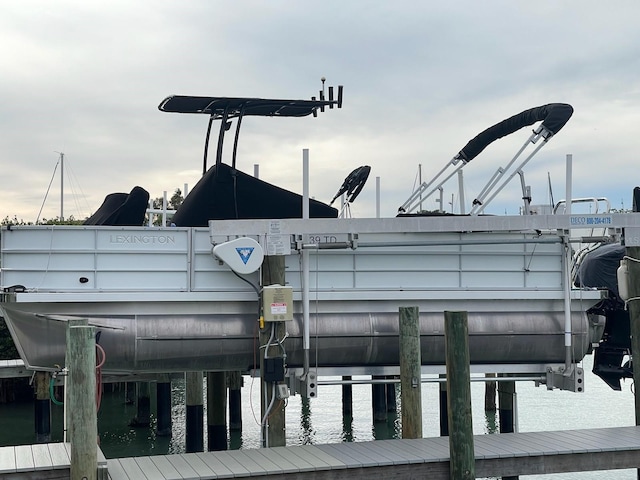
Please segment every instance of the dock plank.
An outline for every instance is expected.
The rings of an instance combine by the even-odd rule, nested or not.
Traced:
[[[179,454],[174,454],[172,455],[167,455],[166,457],[171,464],[180,474],[184,480],[198,480],[201,478],[195,470],[189,463],[187,459],[183,455]]]
[[[56,469],[70,468],[70,458],[66,448],[63,443],[51,443],[47,445],[52,461],[52,468]]]
[[[5,473],[12,473],[16,472],[15,447],[11,446],[4,447],[0,447],[0,474]]]
[[[22,445],[14,447],[15,454],[16,472],[20,472],[33,471],[35,467],[32,451],[31,445]]]
[[[194,454],[201,460],[214,472],[215,478],[225,479],[226,478],[234,478],[234,474],[229,468],[224,465],[220,459],[210,453],[199,452]]]
[[[186,453],[182,455],[185,459],[198,475],[202,478],[211,477],[215,475],[215,472],[210,468],[207,465],[196,453]]]
[[[164,479],[169,480],[182,480],[183,478],[179,472],[169,460],[166,456],[151,456],[150,458],[156,468],[161,471],[164,476]]]
[[[135,457],[130,457],[128,458],[121,458],[120,462],[123,468],[126,473],[127,478],[130,480],[149,480],[140,467],[137,462]]]
[[[156,465],[153,461],[151,457],[147,456],[142,456],[140,457],[135,457],[135,461],[140,469],[145,475],[148,479],[159,480],[166,480],[166,478],[162,472],[158,469]]]
[[[53,462],[48,448],[46,444],[35,444],[31,446],[34,463],[34,470],[53,470]]]

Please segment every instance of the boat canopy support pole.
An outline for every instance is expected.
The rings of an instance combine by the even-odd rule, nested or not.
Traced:
[[[216,156],[216,165],[219,165],[222,161],[222,155],[224,139],[224,135],[226,131],[230,128],[231,124],[228,120],[229,111],[229,107],[227,107],[224,112],[221,119],[221,124],[219,132],[218,142]]]
[[[233,151],[232,158],[232,168],[235,169],[236,165],[237,149],[238,145],[239,135],[241,125],[245,110],[245,106],[243,105],[239,114],[236,127],[236,131],[234,141]]]
[[[206,174],[207,167],[208,149],[212,125],[214,118],[212,114],[209,119],[206,135],[205,140],[204,150],[203,163],[203,170],[202,175]]]
[[[541,137],[544,141],[537,146],[531,154],[523,160],[517,168],[485,201],[484,198],[490,189],[485,189],[485,195],[480,195],[475,201],[470,214],[479,214],[483,212],[486,207],[514,177],[530,161],[552,136],[552,133],[541,124],[534,132],[504,169],[500,176],[501,177],[508,171],[529,143],[536,143]]]

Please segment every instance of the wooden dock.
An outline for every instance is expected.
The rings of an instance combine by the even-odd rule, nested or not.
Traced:
[[[49,444],[40,444],[0,447],[0,479],[5,480],[66,480],[70,478],[70,443],[51,443]],[[107,480],[107,460],[98,447],[98,480]]]
[[[412,440],[384,440],[365,442],[286,447],[115,459],[107,460],[109,475],[112,480],[180,480],[187,479],[198,480],[231,478],[310,479],[317,480],[343,478],[368,480],[375,478],[407,479],[412,478],[449,479],[449,437],[435,437]],[[640,427],[613,428],[544,432],[478,435],[474,437],[477,477],[506,476],[619,469],[640,467]]]
[[[383,440],[366,442],[284,447],[123,458],[106,460],[99,451],[99,478],[117,480],[200,480],[233,478],[306,479],[312,478],[316,480],[343,478],[368,480],[372,477],[401,479],[418,478],[449,480],[449,437],[433,437],[411,440]],[[506,476],[621,469],[626,468],[640,468],[640,426],[611,428],[541,432],[478,435],[474,437],[477,477]],[[4,480],[49,480],[68,479],[70,470],[69,444],[58,443],[9,447],[0,447],[0,478]]]

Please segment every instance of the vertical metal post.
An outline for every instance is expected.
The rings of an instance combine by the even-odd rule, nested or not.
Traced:
[[[63,221],[64,219],[64,153],[60,153],[61,176],[60,199],[60,220]]]
[[[309,357],[310,353],[310,340],[309,283],[310,279],[309,270],[309,251],[303,248],[301,253],[302,269],[302,293],[303,327],[303,347],[304,355],[303,364],[305,378],[308,373],[310,365]],[[309,219],[309,149],[303,149],[303,194],[302,219]]]
[[[381,213],[380,208],[380,178],[378,175],[376,178],[376,218],[380,218]]]

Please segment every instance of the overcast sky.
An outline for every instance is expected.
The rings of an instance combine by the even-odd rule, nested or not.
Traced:
[[[344,85],[344,108],[301,119],[249,118],[243,121],[237,167],[250,174],[258,163],[262,180],[302,193],[302,148],[310,149],[311,196],[329,202],[348,173],[362,164],[372,166],[370,181],[352,207],[353,217],[375,216],[375,177],[380,177],[382,216],[393,216],[413,190],[420,163],[424,181],[435,175],[472,137],[493,124],[526,109],[553,102],[570,103],[576,111],[567,125],[525,167],[525,178],[533,190],[533,203],[549,203],[548,174],[556,201],[565,197],[565,156],[573,154],[573,197],[607,196],[615,208],[631,208],[631,192],[637,184],[640,114],[640,3],[636,0],[609,2],[587,0],[563,1],[336,1],[312,2],[297,0],[243,1],[167,1],[5,0],[0,3],[0,176],[0,215],[36,220],[61,152],[65,154],[65,216],[86,217],[96,210],[109,192],[127,192],[139,184],[155,198],[188,184],[192,189],[201,175],[206,116],[161,113],[156,107],[169,94],[299,99],[317,95],[324,75],[327,85]],[[464,169],[466,203],[475,197],[498,167],[505,166],[531,133],[528,127],[492,144]],[[521,205],[519,180],[515,178],[486,212],[517,214]],[[51,218],[60,214],[59,167],[40,217]],[[445,203],[458,193],[456,182],[445,184]],[[438,208],[431,198],[423,208]]]

